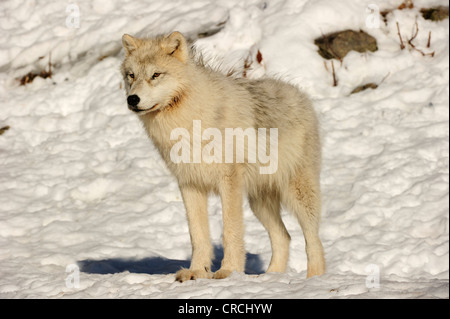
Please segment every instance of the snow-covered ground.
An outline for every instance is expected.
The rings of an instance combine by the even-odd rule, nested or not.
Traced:
[[[393,10],[376,29],[377,10],[396,9],[402,1],[263,0],[131,1],[55,1],[9,1],[0,2],[0,128],[10,126],[0,137],[0,298],[431,298],[449,298],[449,20],[434,22],[421,18],[420,8],[439,4],[448,5],[448,1],[414,0],[414,9]],[[292,216],[283,212],[283,218],[292,237],[289,268],[286,274],[263,274],[271,258],[269,237],[245,204],[247,274],[235,273],[225,280],[200,280],[181,283],[175,282],[173,272],[189,264],[191,249],[183,205],[176,183],[145,134],[136,116],[127,109],[119,69],[123,54],[120,50],[122,33],[144,36],[180,30],[196,41],[199,33],[216,29],[219,23],[222,30],[211,36],[199,39],[196,44],[209,56],[216,57],[224,65],[240,67],[247,56],[261,52],[264,67],[255,62],[247,73],[249,77],[276,76],[298,85],[311,95],[320,118],[323,138],[323,217],[320,231],[327,259],[327,274],[306,280],[306,259],[301,229]],[[318,54],[313,40],[323,34],[347,29],[364,30],[376,38],[379,51],[367,53],[352,52],[335,65],[338,87],[333,87],[331,64]],[[213,196],[210,201],[210,226],[217,257],[216,266],[220,263],[222,230],[220,200]],[[31,83],[21,87],[17,79],[32,70],[39,71],[47,67],[50,52],[53,75],[51,79],[37,78]],[[406,42],[412,37],[416,20],[419,30],[413,44],[424,53],[435,52],[434,57],[424,56],[407,44],[401,51],[396,21]],[[349,95],[355,87],[370,82],[377,83],[379,88]]]

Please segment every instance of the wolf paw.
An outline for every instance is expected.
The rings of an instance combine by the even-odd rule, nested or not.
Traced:
[[[319,265],[315,267],[308,267],[307,270],[307,278],[310,278],[314,276],[320,276],[324,274],[325,272],[325,265]]]
[[[195,280],[199,278],[212,278],[212,274],[211,272],[206,270],[206,269],[195,270],[187,269],[183,268],[176,273],[176,281],[183,282],[189,280]]]
[[[230,270],[224,269],[220,269],[214,273],[213,278],[214,279],[223,279],[228,277],[234,271]]]

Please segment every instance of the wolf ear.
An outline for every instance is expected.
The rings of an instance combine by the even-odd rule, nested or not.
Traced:
[[[127,34],[124,34],[122,38],[122,43],[126,53],[126,56],[130,55],[130,54],[140,46],[141,42],[140,40],[131,36]]]
[[[179,32],[175,31],[165,38],[163,44],[162,43],[163,48],[167,54],[175,57],[179,60],[184,63],[187,61],[189,55],[188,51],[187,42],[184,36]]]

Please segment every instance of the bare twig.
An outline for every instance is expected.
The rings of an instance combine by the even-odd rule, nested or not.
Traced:
[[[408,43],[412,42],[417,36],[419,31],[419,29],[417,21],[416,21],[414,25],[415,27],[415,31],[412,36],[408,41]]]
[[[413,49],[422,54],[422,56],[426,56],[428,55],[432,57],[434,57],[435,52],[434,51],[429,53],[426,53],[419,49],[412,43],[410,43],[408,42],[412,49]]]
[[[404,45],[400,31],[399,23],[397,22],[396,22],[398,33],[398,35],[400,39],[400,47],[402,51],[405,47],[405,45]]]
[[[431,31],[429,31],[428,39],[427,44],[427,48],[430,48],[431,40]]]
[[[250,52],[249,54],[245,60],[244,61],[243,74],[242,74],[245,79],[247,76],[247,71],[251,66],[253,62],[250,57]]]
[[[331,59],[332,74],[333,78],[333,85],[335,88],[338,84],[336,75],[334,65],[334,59]],[[323,61],[324,65],[326,71],[329,72],[329,69],[327,65],[327,61],[325,60]]]
[[[412,42],[417,36],[419,31],[419,29],[417,21],[415,23],[415,31],[411,38],[408,40],[408,44],[412,47],[411,48],[422,54],[422,56],[426,56],[428,55],[432,57],[434,57],[435,52],[434,51],[430,53],[425,53],[421,50],[416,47]],[[429,32],[429,42],[430,40],[431,32],[430,34]]]
[[[332,59],[331,61],[332,68],[333,80],[333,86],[336,87],[337,85],[337,81],[335,72],[334,63]]]
[[[390,74],[390,72],[388,72],[385,76],[384,78],[383,76],[383,78],[379,84],[380,85],[387,79]]]

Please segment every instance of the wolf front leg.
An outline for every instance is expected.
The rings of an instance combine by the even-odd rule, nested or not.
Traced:
[[[191,264],[189,269],[181,269],[176,274],[176,280],[182,282],[188,280],[194,280],[198,278],[212,278],[211,268],[213,253],[213,249],[211,244],[207,208],[207,193],[190,186],[180,186],[181,192],[186,210],[189,229],[192,247],[192,255]]]
[[[242,176],[239,172],[239,167],[233,166],[229,166],[222,179],[219,189],[222,204],[223,224],[223,240],[224,256],[219,270],[215,272],[213,278],[218,279],[226,278],[234,271],[243,272],[245,268],[244,226],[243,221],[243,181]]]

